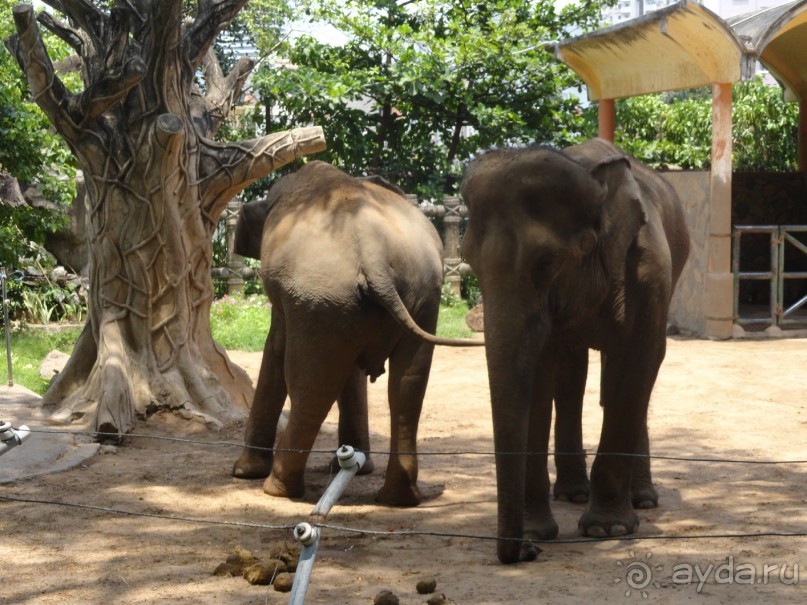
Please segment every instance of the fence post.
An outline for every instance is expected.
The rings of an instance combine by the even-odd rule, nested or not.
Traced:
[[[7,277],[5,268],[0,268],[0,284],[2,287],[2,307],[7,363],[7,385],[10,387],[14,386],[13,378],[11,349],[9,316],[8,311],[7,286]]]
[[[243,257],[234,253],[234,238],[241,202],[238,198],[234,198],[227,204],[226,217],[226,235],[228,256],[227,275],[227,292],[230,294],[239,293],[243,290],[244,280],[242,276],[242,272],[244,268]]]
[[[461,213],[464,209],[458,197],[447,197],[442,201],[445,208],[444,223],[444,231],[445,279],[451,293],[458,297],[461,297],[461,276],[460,227],[462,217]]]

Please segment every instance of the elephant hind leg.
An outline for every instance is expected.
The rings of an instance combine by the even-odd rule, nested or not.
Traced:
[[[276,436],[278,422],[287,396],[287,387],[284,374],[285,338],[285,327],[283,315],[278,304],[273,308],[271,328],[265,344],[261,367],[253,401],[245,431],[245,447],[234,465],[232,473],[236,478],[250,479],[267,477],[270,473],[273,463],[273,448]]]
[[[302,337],[287,346],[286,359],[286,376],[291,404],[287,426],[277,443],[271,473],[264,483],[264,490],[267,494],[280,497],[301,498],[305,492],[304,473],[308,457],[321,427],[333,404],[342,391],[354,366],[350,351],[346,353],[344,343],[336,334],[324,335],[319,334],[318,338]]]
[[[338,432],[339,446],[349,445],[365,454],[366,460],[357,474],[364,475],[372,473],[374,469],[374,463],[370,454],[370,445],[368,415],[367,386],[367,374],[358,367],[354,367],[337,401],[339,409],[339,427]],[[330,468],[331,472],[336,474],[340,469],[338,460],[335,456],[331,461]]]
[[[393,351],[389,363],[390,370],[388,386],[391,425],[390,454],[383,485],[375,497],[378,502],[394,506],[417,506],[421,500],[421,494],[417,485],[418,467],[416,442],[420,415],[430,372],[433,353],[433,345],[421,342],[413,337],[405,336]]]

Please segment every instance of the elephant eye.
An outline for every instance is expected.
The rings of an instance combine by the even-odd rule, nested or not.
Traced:
[[[552,278],[556,272],[558,265],[559,254],[554,251],[548,251],[538,255],[533,264],[532,271],[532,276],[536,287],[540,287],[546,285]]]

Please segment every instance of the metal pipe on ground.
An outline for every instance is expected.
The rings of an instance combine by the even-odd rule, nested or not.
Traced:
[[[340,466],[340,471],[329,485],[311,512],[310,516],[317,519],[326,516],[345,490],[347,486],[366,460],[366,456],[361,452],[348,445],[343,445],[335,452]],[[308,587],[315,560],[319,542],[320,530],[307,522],[302,522],[295,527],[294,536],[302,546],[301,552],[289,600],[289,605],[303,605]]]
[[[0,421],[0,455],[21,444],[30,437],[30,431],[28,427],[24,425],[20,426],[19,429],[14,429],[10,423]]]

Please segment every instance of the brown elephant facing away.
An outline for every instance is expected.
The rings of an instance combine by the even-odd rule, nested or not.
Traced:
[[[460,190],[471,216],[462,249],[477,276],[485,306],[484,323],[497,467],[499,559],[506,564],[535,558],[536,550],[528,539],[553,539],[559,531],[550,509],[547,452],[553,400],[558,418],[556,449],[579,453],[568,458],[558,457],[558,488],[570,495],[586,481],[579,427],[589,348],[602,351],[601,395],[604,417],[598,452],[592,467],[590,501],[578,524],[583,536],[612,536],[633,533],[640,523],[632,506],[654,506],[657,500],[648,459],[629,455],[648,452],[647,413],[649,400],[666,347],[666,327],[671,296],[689,253],[689,237],[680,201],[671,186],[660,176],[600,138],[560,151],[542,148],[494,150],[483,155],[469,165]]]
[[[261,260],[260,276],[272,305],[272,316],[254,399],[246,428],[244,449],[232,471],[237,478],[266,477],[264,492],[281,497],[301,497],[304,492],[304,471],[308,455],[323,422],[335,400],[339,408],[338,442],[369,453],[367,406],[367,377],[375,381],[389,359],[388,393],[391,418],[391,451],[384,483],[376,498],[381,502],[401,506],[418,505],[416,441],[420,413],[429,375],[434,344],[467,345],[477,341],[435,338],[443,274],[442,244],[434,226],[391,185],[379,177],[354,178],[326,163],[314,161],[278,181],[264,201],[247,204],[241,210],[235,236],[235,253]],[[291,404],[289,419],[273,453],[279,417],[288,394]],[[369,457],[361,472],[370,472],[373,464]]]

